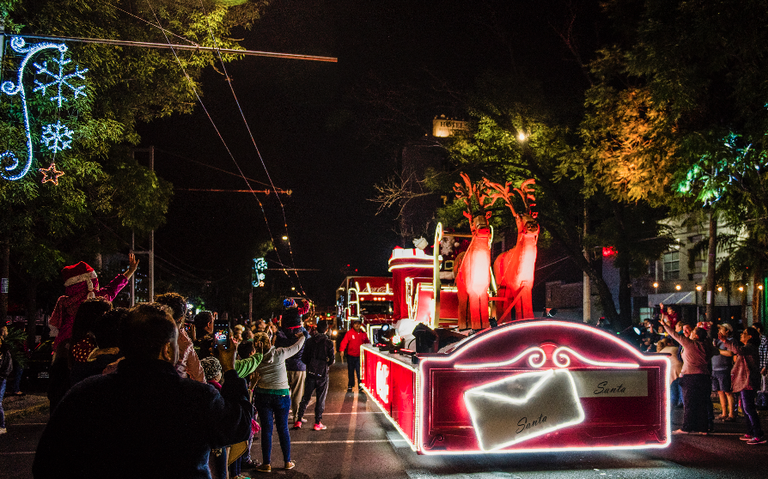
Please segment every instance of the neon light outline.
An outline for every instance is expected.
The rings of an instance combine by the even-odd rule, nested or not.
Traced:
[[[470,389],[464,392],[465,405],[470,414],[471,419],[480,448],[485,452],[496,451],[546,434],[578,424],[584,421],[585,415],[579,399],[575,383],[572,376],[568,370],[557,370],[551,369],[544,372],[521,373]],[[560,373],[565,373],[572,391],[572,398],[576,398],[574,404],[578,412],[578,418],[541,429],[520,439],[506,442],[489,449],[484,446],[480,428],[476,421],[477,412],[466,398],[467,394],[481,395],[489,398],[493,398],[505,403],[520,404],[527,404],[543,386],[555,375],[556,371]],[[541,376],[541,378],[524,397],[519,399],[492,393],[478,393],[477,390],[506,382],[513,378],[522,378],[529,376]]]
[[[51,163],[51,165],[47,168],[39,168],[39,171],[44,174],[41,183],[51,182],[58,186],[59,177],[64,175],[65,173],[56,169],[55,163]]]
[[[562,451],[598,451],[660,449],[668,447],[671,443],[671,408],[669,402],[669,383],[671,363],[668,356],[645,356],[641,353],[617,338],[599,329],[584,324],[553,320],[542,321],[538,320],[526,320],[495,328],[479,337],[471,336],[458,342],[453,352],[445,357],[433,356],[422,358],[416,377],[419,388],[416,392],[416,405],[423,405],[423,399],[429,395],[424,381],[419,380],[424,375],[426,366],[432,362],[449,362],[462,355],[465,348],[458,348],[469,342],[475,340],[481,343],[509,329],[536,327],[547,327],[553,324],[568,328],[585,331],[602,336],[615,344],[619,345],[637,357],[646,361],[659,361],[665,364],[666,378],[663,387],[663,400],[666,404],[666,439],[663,443],[617,446],[564,447],[519,449],[491,451],[465,450],[451,451],[424,449],[424,428],[421,422],[416,425],[416,450],[422,455],[465,455],[488,454],[511,454],[545,452]],[[424,419],[419,415],[420,422]]]
[[[391,416],[388,410],[369,389],[363,380],[365,379],[365,350],[376,356],[378,356],[382,359],[391,362],[395,361],[391,358],[383,355],[369,345],[362,345],[360,349],[364,350],[361,356],[361,370],[362,382],[361,387],[364,391],[382,411],[387,419],[403,437],[413,451],[417,451],[417,446],[408,436],[402,428]],[[418,370],[411,365],[397,361],[398,365],[407,369],[414,373],[415,382],[414,387],[415,402],[414,409],[414,438],[418,437],[418,431],[419,429],[418,420],[420,416],[419,411],[419,407],[420,401],[418,395],[418,388],[420,383]]]
[[[546,353],[541,347],[532,347],[527,349],[512,359],[506,361],[493,363],[467,364],[455,364],[453,368],[460,369],[481,369],[498,367],[509,366],[517,362],[526,355],[528,355],[528,362],[531,367],[540,368],[545,364],[547,357]],[[535,362],[537,357],[541,357],[540,364]]]
[[[604,362],[592,360],[587,358],[568,347],[564,346],[560,346],[553,352],[552,359],[555,365],[561,368],[567,368],[570,364],[570,358],[563,353],[571,354],[583,362],[591,365],[610,368],[638,368],[641,366],[636,363],[626,363]],[[558,359],[560,357],[566,358],[564,362],[560,363]]]
[[[20,161],[13,152],[7,150],[0,155],[0,159],[11,158],[12,164],[3,168],[5,171],[0,172],[0,176],[9,181],[15,181],[24,177],[29,171],[34,160],[34,153],[30,128],[30,121],[26,94],[22,81],[25,68],[33,56],[46,49],[57,49],[63,55],[69,48],[63,43],[42,42],[28,46],[22,37],[12,37],[10,44],[12,49],[18,53],[26,54],[17,71],[17,85],[12,81],[3,82],[0,88],[6,95],[13,96],[19,94],[21,100],[26,138],[27,154],[27,160],[21,171],[16,174],[6,173],[16,170],[19,166]],[[79,76],[87,70],[80,72],[78,67]]]

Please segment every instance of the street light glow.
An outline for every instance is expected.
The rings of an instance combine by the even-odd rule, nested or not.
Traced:
[[[659,283],[658,282],[654,282],[653,285],[654,288],[658,288],[659,287]]]
[[[678,291],[682,290],[681,289],[681,284],[680,286],[679,284],[675,286],[675,289]]]
[[[524,131],[520,131],[518,134],[518,140],[522,142],[527,140],[527,136]]]

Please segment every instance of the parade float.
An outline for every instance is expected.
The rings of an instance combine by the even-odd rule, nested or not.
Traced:
[[[465,202],[472,232],[470,245],[453,260],[444,262],[445,237],[439,224],[430,254],[418,248],[394,250],[389,263],[392,274],[393,314],[397,329],[387,345],[364,345],[362,355],[363,388],[417,454],[474,454],[540,452],[560,450],[596,450],[662,448],[670,445],[669,360],[666,355],[645,355],[607,331],[582,323],[534,318],[531,299],[538,233],[531,179],[514,189],[484,180],[474,184],[463,174],[464,184],[456,184],[457,196]],[[514,215],[518,233],[516,246],[500,254],[491,267],[492,228],[489,224],[490,206],[501,199]],[[514,211],[521,199],[524,213]]]

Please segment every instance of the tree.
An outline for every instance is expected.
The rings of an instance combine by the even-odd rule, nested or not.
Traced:
[[[175,113],[188,113],[193,109],[201,70],[218,62],[218,55],[198,52],[182,53],[96,44],[71,44],[69,51],[75,62],[88,68],[86,94],[74,99],[62,113],[73,129],[72,148],[44,156],[40,134],[35,130],[32,140],[40,162],[32,165],[31,173],[17,181],[0,180],[0,242],[10,245],[9,251],[16,269],[27,284],[28,334],[33,327],[37,284],[55,276],[63,264],[115,249],[115,240],[128,231],[145,232],[162,224],[171,197],[171,186],[132,158],[130,146],[139,143],[136,124]],[[267,2],[167,0],[143,3],[122,1],[72,0],[63,1],[39,0],[20,2],[5,0],[0,5],[0,11],[7,33],[29,33],[71,37],[103,38],[166,43],[172,40],[213,47],[237,48],[236,42],[227,37],[234,26],[251,26]],[[5,149],[19,150],[23,144],[19,123],[19,104],[9,101],[4,95],[0,113],[0,127]],[[47,165],[52,159],[63,173],[58,185],[40,184],[36,169]],[[30,109],[43,117],[52,107],[42,105],[43,100],[37,101]],[[224,62],[236,59],[236,55],[221,55]]]
[[[768,52],[768,33],[764,27],[768,19],[768,11],[761,2],[750,0],[735,5],[724,1],[704,1],[614,0],[605,3],[617,31],[616,42],[600,51],[600,57],[590,65],[596,82],[586,95],[587,112],[582,128],[587,154],[572,159],[568,166],[621,201],[632,202],[640,200],[672,206],[675,212],[691,211],[697,199],[710,209],[711,244],[708,290],[714,285],[715,219],[719,210],[741,221],[763,222],[761,207],[746,210],[737,204],[756,205],[764,198],[762,186],[765,180],[767,115],[765,109],[768,87],[764,81],[768,68],[762,60]],[[708,317],[712,320],[712,307],[708,305]]]

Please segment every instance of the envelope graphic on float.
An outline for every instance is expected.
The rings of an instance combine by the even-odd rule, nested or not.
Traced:
[[[582,422],[585,417],[573,378],[568,370],[560,369],[521,373],[467,390],[464,394],[465,403],[470,415],[481,450],[492,451],[504,448]]]

